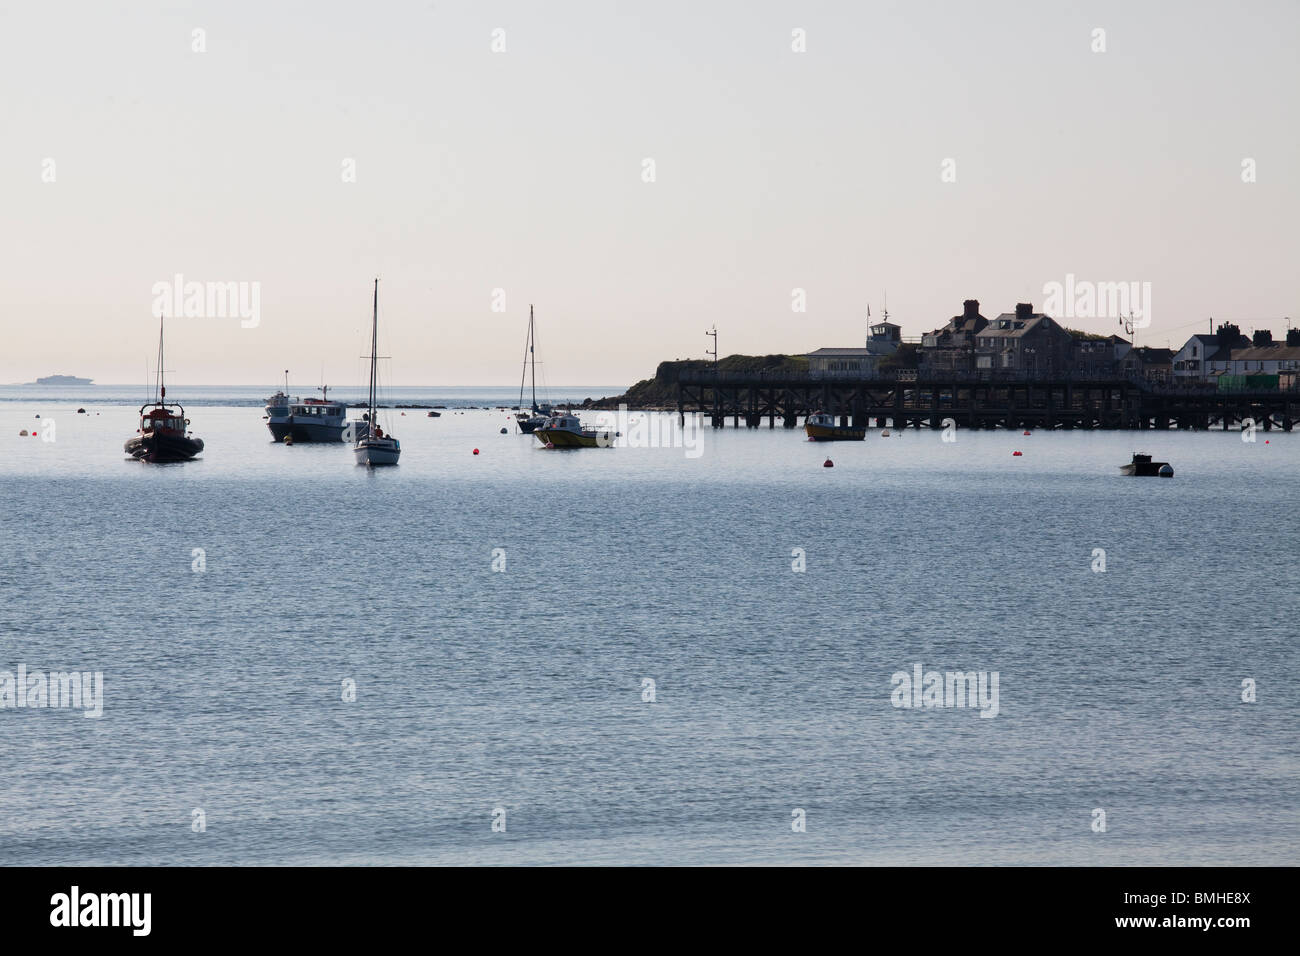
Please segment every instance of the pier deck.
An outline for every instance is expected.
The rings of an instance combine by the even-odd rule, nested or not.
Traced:
[[[1300,391],[1218,391],[1208,387],[1165,386],[1137,379],[1112,378],[1095,380],[1066,377],[1009,377],[1002,373],[968,373],[916,379],[910,376],[866,378],[834,376],[686,371],[678,376],[676,394],[678,415],[703,414],[714,427],[724,427],[730,418],[734,427],[775,427],[778,419],[785,428],[796,428],[799,419],[819,410],[834,415],[841,424],[863,427],[943,427],[946,419],[962,428],[1179,429],[1240,428],[1247,420],[1266,431],[1276,427],[1289,432],[1300,417]]]

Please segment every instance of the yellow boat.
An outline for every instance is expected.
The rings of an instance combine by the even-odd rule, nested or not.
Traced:
[[[819,441],[859,441],[865,439],[866,427],[836,425],[834,416],[821,412],[817,412],[806,419],[805,430],[810,440]]]
[[[556,413],[546,423],[532,432],[543,446],[557,448],[602,447],[610,447],[618,434],[608,429],[584,429],[577,416],[567,413]]]

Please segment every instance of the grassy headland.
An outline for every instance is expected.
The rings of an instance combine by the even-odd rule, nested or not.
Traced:
[[[582,407],[596,409],[616,409],[623,403],[633,410],[667,410],[675,407],[677,382],[679,373],[686,370],[711,370],[714,363],[706,358],[660,362],[653,378],[637,382],[625,394],[585,400]],[[777,354],[754,356],[737,354],[724,357],[717,363],[722,372],[753,372],[758,371],[807,372],[808,360],[805,356]]]

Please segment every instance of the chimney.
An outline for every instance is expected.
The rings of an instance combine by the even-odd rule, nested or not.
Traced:
[[[1252,345],[1256,347],[1264,347],[1272,344],[1272,334],[1270,330],[1263,329],[1254,331],[1252,338]]]
[[[1029,303],[1017,303],[1015,312],[1016,318],[1020,320],[1029,320],[1033,314],[1033,306]]]
[[[1287,346],[1300,346],[1300,328],[1292,328],[1287,330],[1286,343]]]
[[[979,300],[969,299],[963,302],[963,317],[967,319],[973,319],[979,317]]]

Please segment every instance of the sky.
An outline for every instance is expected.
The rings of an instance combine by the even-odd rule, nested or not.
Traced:
[[[393,385],[497,385],[519,380],[530,303],[536,306],[539,372],[551,386],[637,381],[664,359],[704,357],[714,324],[723,356],[861,345],[867,316],[888,309],[907,337],[941,326],[972,297],[987,317],[1044,299],[1048,282],[1150,282],[1149,317],[1137,344],[1176,347],[1215,320],[1283,332],[1285,316],[1299,322],[1300,2],[743,2],[736,0],[633,2],[0,2],[0,14],[0,384],[62,372],[110,383],[142,383],[156,353],[160,283],[240,283],[250,308],[167,320],[168,384],[276,384],[289,368],[295,386],[364,384],[373,278],[380,277],[380,338]],[[1107,334],[1121,330],[1115,314],[1065,318],[1067,326]]]

